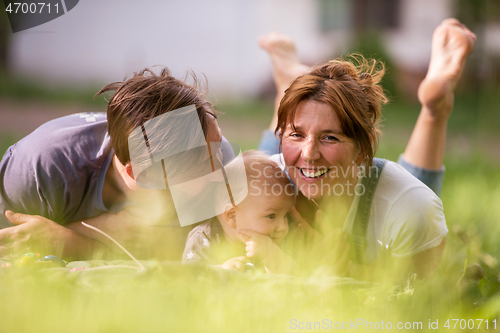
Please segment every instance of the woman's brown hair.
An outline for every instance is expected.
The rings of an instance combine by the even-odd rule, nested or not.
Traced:
[[[381,113],[381,104],[385,104],[387,100],[382,88],[379,84],[385,72],[384,64],[374,60],[369,61],[359,54],[349,55],[350,61],[340,58],[315,67],[309,72],[297,78],[286,91],[278,109],[278,122],[275,132],[282,139],[286,128],[289,124],[294,128],[295,113],[300,102],[310,100],[327,104],[336,112],[343,132],[346,136],[353,139],[359,147],[365,163],[370,166],[378,145],[379,130],[378,125]]]

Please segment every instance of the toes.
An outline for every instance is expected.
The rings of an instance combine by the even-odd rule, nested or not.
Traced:
[[[466,55],[472,52],[476,39],[476,35],[472,32],[464,25],[456,19],[452,18],[443,21],[436,29],[434,33],[433,39],[433,43],[441,44],[440,46],[441,48],[450,43],[450,39],[454,43],[455,47],[462,47],[462,51],[464,51]]]
[[[446,19],[441,23],[440,28],[441,26],[444,30],[448,27],[453,28],[458,28],[469,37],[473,39],[474,40],[476,39],[476,35],[472,32],[463,24],[461,22],[454,18],[448,18],[450,19]]]
[[[466,30],[468,30],[468,28],[456,18],[449,18],[444,20],[443,20],[440,25],[440,26],[444,28],[447,27],[457,27]]]
[[[442,21],[441,25],[445,26],[446,25],[454,25],[463,26],[459,20],[455,18],[449,18]]]
[[[261,47],[269,51],[274,48],[278,48],[287,49],[292,51],[295,49],[295,45],[293,41],[289,36],[276,32],[271,32],[263,36],[258,39],[258,42]]]
[[[265,35],[258,38],[258,43],[260,47],[265,49],[267,50],[269,46],[269,42],[270,36],[272,33]]]

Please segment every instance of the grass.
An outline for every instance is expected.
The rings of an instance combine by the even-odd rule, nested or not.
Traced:
[[[364,283],[348,279],[320,276],[294,277],[224,271],[204,266],[184,266],[174,263],[149,261],[144,263],[149,268],[144,272],[119,268],[103,270],[70,272],[68,268],[37,269],[33,268],[0,268],[0,314],[0,332],[280,332],[297,331],[302,322],[305,330],[307,323],[335,329],[335,323],[347,323],[359,320],[372,322],[373,332],[382,321],[394,329],[399,322],[412,327],[403,331],[428,331],[437,326],[439,331],[463,332],[464,323],[470,327],[473,318],[475,331],[486,331],[486,319],[492,332],[493,319],[500,326],[499,264],[500,246],[496,236],[500,234],[500,178],[498,158],[478,148],[468,155],[452,148],[446,159],[447,170],[442,196],[449,231],[445,256],[437,274],[431,278],[398,287],[392,285]],[[271,104],[264,102],[239,103],[232,102],[219,105],[219,109],[225,113],[221,118],[221,127],[228,137],[245,148],[256,148],[260,131],[269,121]],[[450,125],[450,136],[465,135],[474,138],[494,131],[498,114],[498,98],[487,94],[482,97],[468,97],[458,101]],[[395,159],[403,149],[418,112],[418,106],[396,102],[386,109],[385,135],[382,140],[378,156]],[[477,280],[460,279],[466,264],[479,263],[484,270],[484,278]],[[0,151],[18,139],[13,134],[0,136]],[[371,331],[367,325],[359,325],[358,331]],[[488,113],[477,106],[490,106]],[[231,128],[238,128],[239,132],[230,133]],[[73,266],[92,264],[76,262]],[[478,330],[479,318],[484,320]]]
[[[9,76],[4,73],[0,72],[0,98],[25,102],[30,101],[34,101],[60,105],[72,105],[76,104],[86,106],[97,108],[101,107],[104,109],[107,104],[103,97],[94,99],[95,94],[98,92],[102,85],[95,84],[83,87],[54,85],[55,86],[45,85],[38,81],[26,78]]]
[[[16,134],[10,133],[0,133],[0,154],[3,156],[7,149],[16,142],[20,139]]]

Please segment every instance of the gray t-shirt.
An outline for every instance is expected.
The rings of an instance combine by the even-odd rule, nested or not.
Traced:
[[[81,113],[55,119],[44,124],[8,149],[0,163],[0,228],[12,226],[4,214],[7,209],[21,213],[44,216],[62,225],[94,217],[109,212],[117,212],[124,206],[106,207],[103,202],[102,193],[107,171],[114,154],[108,133],[106,113]],[[234,153],[228,145],[224,145],[222,149],[224,165],[234,158]],[[223,143],[227,141],[223,136]]]
[[[105,113],[81,113],[55,119],[44,124],[8,149],[0,163],[0,228],[12,225],[4,216],[5,210],[9,209],[17,212],[44,216],[62,225],[79,220],[96,216],[111,211],[104,205],[102,194],[106,173],[114,154],[107,131],[107,119]]]

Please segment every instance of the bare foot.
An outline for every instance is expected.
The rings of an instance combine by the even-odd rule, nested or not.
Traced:
[[[428,109],[433,117],[446,120],[451,112],[454,98],[453,92],[454,88],[462,73],[468,55],[472,52],[476,38],[475,34],[470,31],[456,19],[445,19],[436,29],[433,35],[431,59],[428,72],[425,78],[419,86],[418,97],[422,105]]]
[[[279,93],[280,92],[284,92],[289,86],[291,82],[299,76],[308,72],[310,68],[302,64],[301,64],[297,54],[295,44],[291,38],[285,35],[276,32],[272,32],[258,39],[260,47],[267,51],[272,59],[274,80]]]

